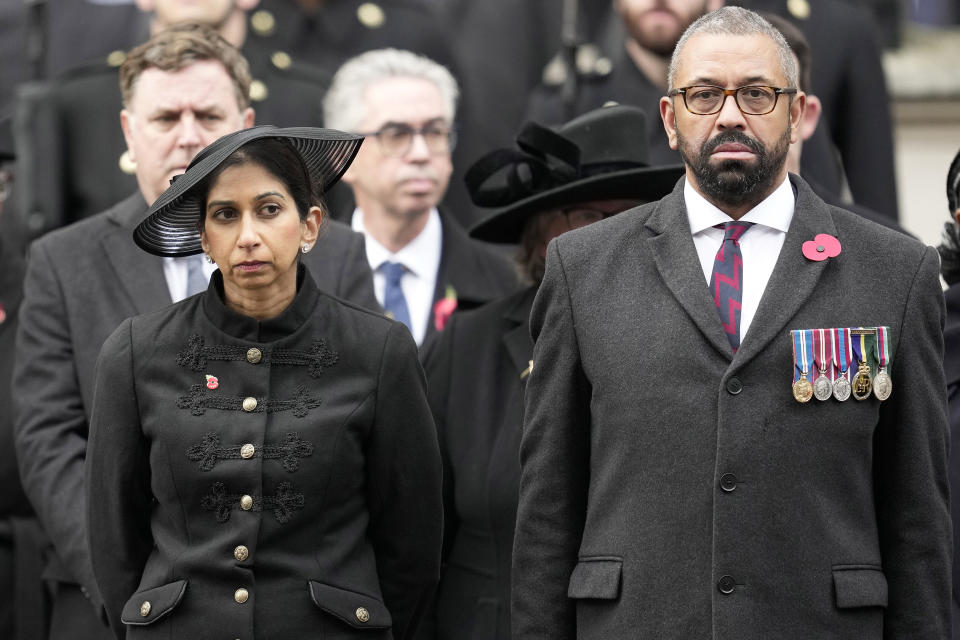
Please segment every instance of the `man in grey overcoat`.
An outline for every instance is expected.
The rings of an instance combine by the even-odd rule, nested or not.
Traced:
[[[138,191],[108,210],[40,238],[31,245],[19,321],[13,378],[14,436],[21,478],[26,492],[53,547],[44,575],[52,594],[50,637],[74,640],[110,638],[92,576],[85,521],[84,462],[92,400],[95,364],[102,343],[125,318],[162,308],[202,288],[215,266],[191,258],[161,258],[147,254],[133,243],[132,234],[152,203],[201,149],[223,135],[253,125],[254,114],[249,105],[250,74],[244,57],[209,27],[193,26],[170,27],[131,52],[121,70],[125,107],[120,119],[132,159],[137,163]],[[326,234],[303,259],[322,290],[378,310],[361,236],[338,224],[327,226]]]
[[[683,156],[687,171],[670,196],[557,238],[548,249],[546,274],[531,313],[535,365],[528,380],[521,454],[522,473],[513,565],[513,637],[518,640],[639,638],[688,640],[937,639],[949,638],[951,533],[946,465],[948,437],[942,356],[944,307],[935,250],[824,202],[783,165],[805,105],[790,50],[780,34],[751,11],[728,6],[695,22],[679,42],[671,65],[669,95],[661,100],[661,115],[670,142]],[[837,349],[824,336],[851,337]]]

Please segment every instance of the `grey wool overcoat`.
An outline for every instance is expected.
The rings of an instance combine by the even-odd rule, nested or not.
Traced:
[[[405,326],[320,292],[301,265],[296,297],[281,315],[263,322],[235,313],[224,304],[221,273],[215,272],[208,291],[160,311],[125,320],[105,343],[99,358],[87,457],[88,521],[93,572],[117,638],[370,639],[385,640],[410,638],[439,576],[442,519],[440,457],[415,343]]]
[[[515,639],[840,640],[941,640],[949,637],[951,532],[946,464],[948,437],[942,356],[944,308],[935,250],[823,202],[797,176],[789,176],[796,194],[795,214],[756,315],[735,356],[723,332],[693,244],[683,198],[683,179],[667,197],[558,238],[549,246],[546,275],[533,307],[534,367],[528,380],[521,454],[522,473],[513,569],[513,633]],[[790,330],[888,325],[894,392],[889,399],[796,402],[791,392],[793,358]],[[834,235],[843,246],[839,256],[818,262],[804,258],[801,246],[818,234]]]

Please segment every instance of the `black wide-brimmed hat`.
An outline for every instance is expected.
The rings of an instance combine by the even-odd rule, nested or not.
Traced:
[[[551,129],[535,123],[527,123],[516,138],[517,148],[496,150],[484,156],[466,171],[465,180],[473,202],[480,207],[502,207],[472,227],[468,233],[475,238],[496,243],[515,243],[519,241],[527,219],[537,212],[560,206],[596,200],[617,199],[656,200],[670,192],[684,171],[683,164],[653,167],[649,166],[647,118],[643,110],[632,106],[616,105],[593,110],[574,119],[556,129]]]
[[[266,125],[243,130],[223,136],[199,152],[182,175],[175,176],[170,186],[153,204],[146,217],[134,230],[134,240],[140,248],[155,255],[173,257],[194,255],[202,251],[198,224],[203,213],[203,202],[195,187],[227,158],[245,144],[264,138],[276,138],[288,141],[300,155],[310,174],[318,193],[323,194],[340,179],[355,157],[363,140],[362,136],[331,129],[305,127],[283,128]]]

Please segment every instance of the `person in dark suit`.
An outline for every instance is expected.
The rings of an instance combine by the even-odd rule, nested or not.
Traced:
[[[0,361],[0,486],[4,487],[0,501],[0,589],[7,597],[0,599],[0,637],[16,640],[42,640],[46,633],[45,600],[40,574],[41,565],[39,528],[21,484],[13,444],[13,417],[10,409],[14,343],[23,284],[24,264],[20,254],[12,248],[0,233],[0,354],[4,354]],[[14,156],[9,114],[0,114],[0,216],[14,179],[11,162]]]
[[[415,343],[404,325],[321,292],[298,257],[313,251],[324,216],[320,198],[351,163],[363,138],[334,130],[263,126],[226,135],[202,151],[176,183],[160,196],[133,235],[139,247],[161,257],[203,254],[217,266],[207,291],[160,311],[125,320],[104,344],[99,357],[87,462],[88,521],[93,569],[116,638],[203,638],[217,634],[250,638],[410,638],[438,577],[442,519],[440,457]]]
[[[671,144],[683,155],[687,173],[666,198],[556,238],[548,247],[545,277],[532,307],[533,365],[526,388],[519,502],[513,561],[513,635],[517,640],[583,638],[947,638],[950,632],[950,522],[946,465],[948,444],[941,330],[944,312],[935,250],[824,202],[784,166],[805,106],[790,49],[780,33],[751,11],[725,6],[692,24],[673,55],[670,95],[661,101],[661,116]]]
[[[146,255],[132,244],[131,233],[150,205],[202,147],[221,135],[252,125],[253,115],[245,100],[250,80],[245,61],[233,47],[206,26],[185,26],[168,29],[132,51],[123,69],[129,96],[123,119],[126,136],[137,164],[138,191],[104,212],[43,237],[31,245],[18,330],[13,381],[14,434],[20,474],[27,494],[55,550],[44,573],[54,593],[51,627],[51,638],[106,638],[109,632],[96,616],[101,607],[91,572],[86,530],[83,466],[92,399],[94,366],[101,344],[125,318],[161,308],[204,288],[213,266],[191,258],[163,259]],[[330,225],[319,243],[325,250],[308,253],[304,261],[322,289],[377,309],[363,248],[363,238],[341,225]]]
[[[18,204],[22,219],[17,222],[23,244],[45,232],[98,213],[118,202],[136,188],[136,170],[115,121],[123,102],[117,73],[127,54],[117,49],[95,59],[79,58],[69,70],[47,81],[23,86],[17,97],[16,129],[24,136],[24,148],[30,151],[18,158],[18,171],[24,178]],[[138,0],[138,7],[149,17],[135,42],[144,42],[149,36],[171,26],[190,22],[209,25],[242,52],[250,67],[249,101],[256,111],[257,123],[281,126],[321,126],[321,101],[332,73],[311,64],[247,26],[257,0],[185,2],[178,0]]]
[[[470,230],[472,236],[491,242],[519,245],[517,260],[529,285],[522,290],[473,310],[454,315],[435,341],[425,348],[424,365],[428,381],[428,397],[437,426],[444,465],[444,565],[429,627],[425,624],[421,638],[452,639],[467,638],[506,639],[510,638],[510,567],[520,470],[518,460],[523,394],[533,349],[527,318],[542,276],[547,243],[555,236],[664,195],[682,174],[682,167],[649,167],[646,160],[646,115],[636,107],[614,106],[591,111],[553,130],[528,122],[517,137],[518,148],[496,150],[478,161],[467,173],[474,178],[472,193],[479,202],[499,202],[499,209]],[[503,172],[520,179],[509,187],[494,184]],[[551,157],[558,148],[566,146],[572,155],[564,159]],[[542,170],[532,172],[525,183],[522,177],[527,166]],[[563,176],[554,180],[535,180],[546,175]]]
[[[352,227],[366,235],[366,249],[378,299],[386,311],[409,326],[419,345],[440,329],[453,308],[468,308],[500,297],[516,289],[516,277],[508,260],[490,248],[469,238],[453,218],[437,208],[448,186],[453,167],[451,154],[457,134],[453,126],[459,87],[448,69],[427,58],[408,51],[383,49],[370,51],[349,60],[337,71],[324,101],[324,120],[332,128],[364,134],[369,138],[342,180],[351,187],[356,205],[350,216]]]
[[[960,152],[957,153],[948,170],[946,188],[950,221],[945,224],[943,241],[938,248],[941,259],[941,274],[948,287],[944,293],[946,306],[944,366],[949,404],[949,420],[952,443],[960,442],[960,285],[960,196]],[[953,640],[960,640],[960,557],[955,551],[960,548],[960,527],[955,523],[960,523],[960,447],[955,444],[951,449],[949,466],[951,493],[951,513],[954,524],[953,535],[954,554],[952,567],[953,587],[952,607],[953,618]]]

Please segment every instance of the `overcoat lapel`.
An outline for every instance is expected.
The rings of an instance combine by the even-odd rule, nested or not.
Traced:
[[[734,356],[728,340],[722,329],[717,310],[704,277],[693,242],[684,202],[683,189],[684,180],[680,180],[672,193],[665,197],[647,221],[646,226],[653,234],[648,241],[656,266],[665,284],[703,334],[706,340],[719,352],[729,358]]]
[[[504,331],[502,339],[505,348],[517,370],[518,376],[528,369],[532,358],[533,344],[529,329],[529,317],[537,287],[531,287],[522,293],[512,307],[504,313]]]
[[[133,229],[147,211],[147,207],[139,192],[115,206],[108,216],[114,224],[101,239],[101,244],[107,260],[134,306],[138,314],[153,311],[172,303],[164,275],[162,258],[147,253],[137,247],[132,238]]]
[[[757,312],[734,360],[738,366],[742,366],[762,351],[772,339],[788,330],[787,324],[811,297],[830,260],[812,261],[803,256],[802,245],[819,234],[837,235],[837,231],[826,204],[814,194],[805,182],[791,175],[790,179],[796,190],[796,204],[793,218],[778,259],[759,304]]]

